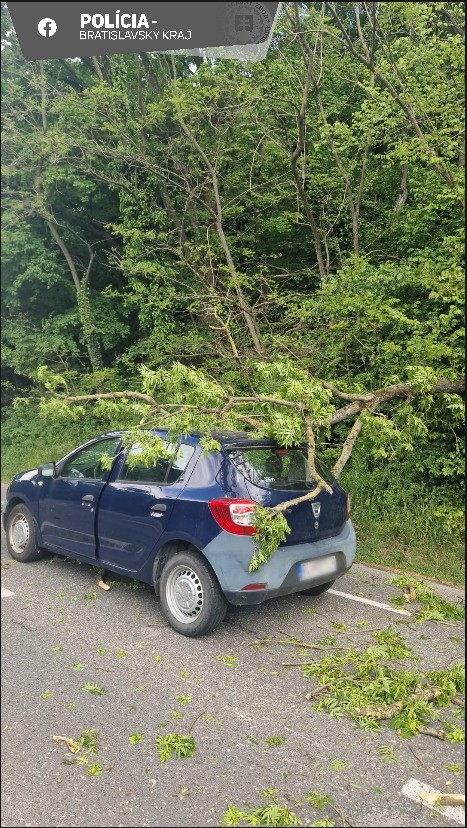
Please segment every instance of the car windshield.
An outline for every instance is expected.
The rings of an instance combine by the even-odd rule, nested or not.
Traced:
[[[316,485],[316,481],[310,475],[306,448],[302,447],[287,449],[281,449],[274,447],[244,447],[228,450],[228,455],[237,468],[246,479],[255,485],[264,488],[284,490],[291,489],[298,491],[306,491]],[[327,483],[332,484],[334,480],[333,475],[320,461],[316,459],[315,464],[317,471]]]

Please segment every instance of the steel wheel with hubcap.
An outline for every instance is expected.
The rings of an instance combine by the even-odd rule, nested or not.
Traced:
[[[8,550],[11,556],[15,559],[22,562],[29,562],[42,556],[43,552],[38,548],[37,541],[37,534],[34,520],[30,511],[24,504],[18,504],[12,508],[7,518],[6,525],[6,533]]]
[[[10,544],[17,555],[23,554],[27,547],[29,539],[29,524],[25,515],[20,511],[14,518],[9,528],[9,532]]]
[[[199,615],[202,609],[203,603],[203,591],[200,579],[194,570],[188,567],[180,566],[171,572],[167,580],[166,588],[167,594],[167,600],[171,613],[182,623],[193,623]]]
[[[216,578],[207,561],[205,561],[199,552],[179,552],[168,559],[162,572],[160,591],[162,609],[166,618],[174,629],[187,636],[193,637],[206,634],[214,630],[222,621],[225,615],[227,604]]]

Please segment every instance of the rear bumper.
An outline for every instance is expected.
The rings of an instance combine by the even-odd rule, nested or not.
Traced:
[[[331,575],[321,576],[304,581],[299,577],[298,572],[299,564],[294,564],[289,571],[281,586],[275,589],[266,589],[254,591],[224,592],[226,598],[231,604],[240,605],[256,605],[264,602],[269,599],[299,592],[315,586],[337,579],[346,573],[350,567],[345,564],[345,557],[342,552],[337,552],[336,557],[337,567],[335,572]]]
[[[228,601],[233,604],[240,605],[258,604],[277,596],[295,593],[330,581],[340,577],[349,570],[355,558],[356,538],[351,520],[347,521],[339,535],[312,543],[281,547],[274,553],[270,560],[254,573],[248,573],[248,567],[254,548],[251,539],[223,532],[203,550],[218,578],[221,587]],[[329,556],[334,556],[335,568],[332,573],[322,574],[313,573],[313,564]],[[245,586],[259,582],[267,585],[261,590],[244,590]],[[303,563],[307,564],[307,577],[303,578]]]

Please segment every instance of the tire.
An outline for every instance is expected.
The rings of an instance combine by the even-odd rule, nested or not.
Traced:
[[[171,626],[178,632],[185,636],[194,637],[205,635],[213,631],[224,619],[227,608],[227,602],[209,565],[198,552],[179,552],[169,558],[162,571],[160,587],[160,597],[163,614]]]
[[[12,508],[7,518],[6,525],[6,531],[7,547],[10,555],[16,560],[25,563],[40,559],[45,554],[43,550],[39,549],[37,542],[37,533],[34,519],[28,508],[23,504],[18,504]]]
[[[331,588],[335,582],[335,580],[304,590],[302,590],[300,594],[313,596],[317,596],[325,592]]]

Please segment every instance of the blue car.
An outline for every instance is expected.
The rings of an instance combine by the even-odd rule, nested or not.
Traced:
[[[228,603],[238,605],[259,604],[272,597],[299,592],[314,596],[324,592],[351,567],[355,554],[355,534],[349,515],[349,499],[326,467],[317,461],[317,470],[332,488],[332,494],[322,491],[317,500],[304,502],[292,507],[286,517],[291,530],[284,544],[255,572],[249,572],[249,564],[255,548],[251,519],[256,504],[271,506],[304,495],[315,486],[308,469],[306,446],[283,449],[270,440],[256,440],[244,432],[226,432],[215,435],[221,446],[220,452],[203,452],[199,434],[181,438],[175,447],[167,442],[167,431],[153,431],[166,442],[170,459],[159,458],[156,464],[137,463],[142,446],[123,447],[124,432],[112,432],[87,442],[56,463],[49,463],[15,476],[7,491],[3,517],[9,552],[18,561],[29,562],[51,551],[151,584],[160,598],[163,614],[174,629],[191,638],[211,632],[223,621]],[[104,470],[101,460],[103,454],[113,456],[111,470]]]

